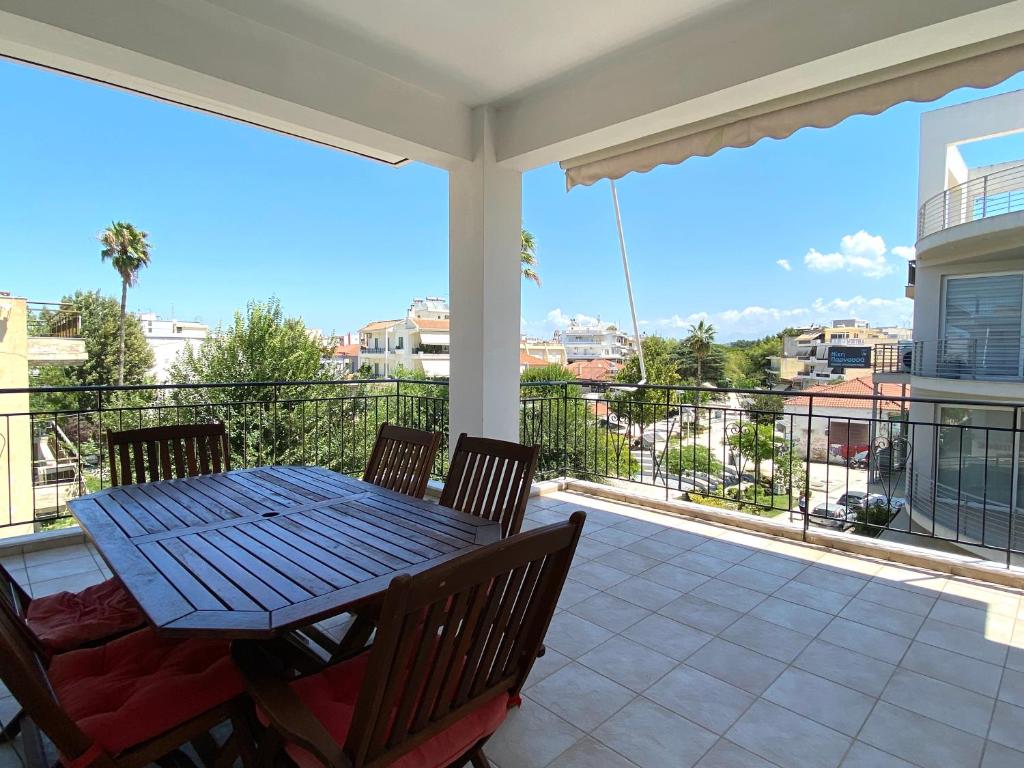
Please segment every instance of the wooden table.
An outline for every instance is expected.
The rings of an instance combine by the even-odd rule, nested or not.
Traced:
[[[349,609],[382,593],[396,574],[417,572],[499,539],[498,524],[385,490],[320,467],[274,466],[107,489],[72,500],[68,506],[108,564],[139,603],[154,626],[163,632],[256,638],[273,636]]]

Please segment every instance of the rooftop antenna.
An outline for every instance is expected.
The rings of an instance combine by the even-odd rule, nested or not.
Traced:
[[[633,327],[633,333],[641,376],[640,381],[635,385],[627,387],[615,387],[625,391],[635,391],[637,387],[646,384],[647,378],[644,355],[642,347],[632,286],[626,245],[625,241],[617,192],[614,180],[610,180],[610,184],[624,273],[626,290],[629,302]]]

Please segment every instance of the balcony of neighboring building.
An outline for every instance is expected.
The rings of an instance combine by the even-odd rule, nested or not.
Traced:
[[[81,313],[60,302],[26,302],[27,357],[30,366],[51,365],[77,365],[85,362],[88,358],[84,340],[81,333]]]
[[[880,345],[875,350],[873,372],[890,377],[924,377],[962,382],[1000,382],[1016,384],[1024,380],[1024,343],[1019,335],[964,338],[955,337]]]
[[[933,262],[940,261],[947,262],[998,254],[1019,249],[1024,228],[1024,162],[1000,165],[993,171],[948,188],[926,200],[919,210],[917,256]],[[913,280],[908,282],[908,296],[913,298]]]

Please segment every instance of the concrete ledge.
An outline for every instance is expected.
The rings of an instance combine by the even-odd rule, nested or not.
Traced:
[[[65,528],[13,537],[0,540],[0,556],[37,551],[85,543],[86,539],[82,530],[78,525]]]
[[[544,496],[565,489],[565,480],[558,477],[558,479],[536,482],[532,484],[530,492],[530,497]],[[444,483],[438,480],[429,480],[427,486],[426,497],[437,498],[440,496]]]
[[[808,530],[805,536],[801,528],[748,514],[682,501],[667,501],[640,496],[623,489],[580,480],[568,479],[564,481],[565,490],[624,503],[643,509],[658,511],[716,524],[844,552],[1019,589],[1024,589],[1024,570],[1015,567],[1007,568],[991,561],[955,554],[935,551],[905,544],[823,530]]]

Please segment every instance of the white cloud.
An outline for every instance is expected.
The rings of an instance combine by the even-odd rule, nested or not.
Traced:
[[[823,253],[812,247],[804,256],[804,264],[812,271],[830,272],[842,270],[862,273],[865,277],[879,278],[891,273],[893,269],[886,257],[887,249],[884,239],[880,236],[870,234],[863,229],[852,235],[846,235],[841,239],[839,251]]]
[[[547,312],[546,319],[548,325],[553,328],[565,328],[574,320],[578,323],[584,325],[591,325],[599,322],[599,318],[580,313],[575,313],[571,315],[564,313],[559,307]]]
[[[774,262],[784,270],[788,272],[792,271],[792,267],[790,263],[787,259],[779,259]]]
[[[891,249],[891,253],[895,256],[908,260],[913,260],[916,256],[916,248],[913,246],[895,246]]]

